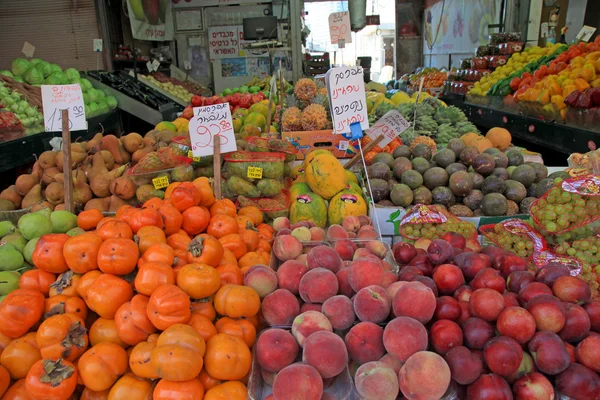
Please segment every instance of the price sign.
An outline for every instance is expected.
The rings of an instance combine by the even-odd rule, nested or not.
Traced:
[[[594,33],[596,32],[597,28],[596,28],[589,26],[584,25],[577,35],[576,38],[577,41],[589,42],[589,41]]]
[[[337,134],[350,133],[350,123],[359,122],[362,130],[367,130],[369,127],[364,84],[363,77],[363,69],[360,67],[340,67],[331,69],[326,73],[326,84],[330,101],[330,108],[333,124],[333,133]]]
[[[339,144],[339,150],[344,151],[348,149],[349,145],[349,141],[340,141]]]
[[[188,150],[188,155],[187,153],[188,158],[190,158],[195,162],[199,162],[201,159],[201,157],[197,157],[193,156],[193,154],[192,150]]]
[[[332,44],[337,44],[340,39],[344,39],[344,44],[352,43],[350,17],[348,11],[343,11],[330,14],[328,19],[329,23],[330,39]]]
[[[373,140],[380,136],[383,136],[382,141],[377,145],[383,148],[404,131],[410,127],[409,121],[408,123],[397,110],[390,110],[369,129],[366,133]]]
[[[222,103],[213,105],[193,108],[194,114],[189,123],[189,130],[193,155],[197,157],[212,155],[214,154],[214,136],[220,136],[220,149],[221,153],[229,153],[237,150],[237,145],[235,139],[232,120],[229,103]]]
[[[154,71],[157,71],[160,66],[160,62],[156,59],[152,61],[152,66]]]
[[[96,52],[102,52],[103,44],[103,40],[101,39],[93,39],[93,51]]]
[[[22,52],[26,57],[31,58],[33,57],[36,47],[29,43],[30,42],[25,41],[22,50]]]
[[[82,92],[79,84],[72,84],[68,85],[42,85],[41,89],[43,108],[45,131],[62,131],[62,110],[67,109],[69,118],[69,129],[72,131],[83,130],[87,130],[87,124],[83,99]]]
[[[254,167],[250,166],[247,170],[247,177],[251,179],[262,179],[262,177],[263,169],[259,167]]]
[[[153,178],[152,181],[153,185],[155,189],[160,189],[168,187],[169,183],[169,180],[167,176],[158,176],[160,177]]]
[[[191,70],[192,68],[191,61],[187,60],[185,60],[184,63],[184,69],[187,70]]]

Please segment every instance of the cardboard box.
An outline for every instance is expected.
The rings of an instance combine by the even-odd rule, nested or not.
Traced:
[[[282,138],[290,142],[298,151],[296,158],[302,161],[308,152],[317,149],[324,149],[328,150],[337,158],[351,158],[358,152],[351,144],[349,140],[340,135],[332,133],[332,130],[322,130],[320,131],[308,131],[286,132],[282,132]]]

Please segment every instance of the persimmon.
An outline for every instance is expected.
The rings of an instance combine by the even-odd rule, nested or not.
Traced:
[[[244,377],[250,371],[251,361],[251,353],[245,342],[240,337],[219,333],[211,338],[206,345],[206,353],[204,357],[205,370],[214,378],[224,380],[238,380]]]
[[[259,235],[257,231],[253,229],[245,229],[239,233],[244,241],[246,245],[246,250],[249,252],[254,251],[257,249],[260,239]]]
[[[220,263],[222,256],[223,258],[224,249],[223,245],[215,238],[207,234],[200,234],[191,241],[188,247],[189,254],[188,259],[188,263],[197,263],[206,264],[215,267]]]
[[[133,297],[129,302],[123,304],[117,311],[115,315],[115,322],[119,338],[129,345],[135,345],[142,341],[146,340],[148,336],[156,331],[156,329],[149,320],[146,311],[149,301],[148,297],[138,294]]]
[[[117,310],[121,305],[130,300],[133,295],[133,291],[128,282],[116,276],[109,274],[102,274],[94,280],[87,290],[86,297],[86,302],[89,308],[103,318],[113,319]]]
[[[264,240],[270,244],[271,246],[273,241],[275,232],[273,228],[269,225],[265,223],[260,223],[257,227],[260,239]]]
[[[105,240],[100,247],[97,260],[99,269],[106,274],[121,275],[127,275],[135,269],[138,259],[138,247],[132,239],[118,238]]]
[[[187,381],[196,377],[201,371],[203,364],[203,356],[205,355],[206,345],[201,336],[189,325],[175,324],[167,328],[159,337],[151,355],[151,363],[158,376],[164,379],[177,382]]]
[[[228,284],[232,284],[243,285],[243,275],[240,269],[237,265],[231,264],[222,264],[224,265],[219,265],[216,269],[219,274],[222,286]]]
[[[254,228],[254,224],[252,220],[247,216],[243,215],[237,215],[235,218],[238,224],[238,233],[242,231],[247,229]]]
[[[229,234],[224,236],[219,239],[219,241],[223,247],[228,249],[232,251],[232,252],[238,261],[243,255],[247,253],[247,249],[246,244],[244,240],[241,235],[236,233],[234,234]]]
[[[41,292],[44,296],[48,296],[50,289],[50,285],[56,281],[56,275],[52,273],[38,269],[32,269],[24,272],[21,276],[19,280],[19,287],[22,289],[28,289],[37,291]]]
[[[178,210],[182,213],[189,208],[198,205],[201,199],[201,194],[191,182],[183,182],[171,192],[169,199],[170,203]]]
[[[77,291],[82,277],[80,274],[76,274],[71,271],[67,271],[67,272],[60,274],[57,278],[55,282],[50,285],[49,296],[52,297],[58,295],[65,295],[69,297],[77,297],[80,295]]]
[[[57,400],[65,400],[69,399],[76,389],[78,374],[76,368],[70,361],[58,359],[58,360],[45,359],[37,361],[30,369],[25,380],[25,387],[28,395],[34,399]]]
[[[32,261],[37,268],[45,271],[57,274],[67,271],[69,268],[63,255],[63,249],[65,242],[71,237],[65,234],[47,234],[40,237],[37,243],[34,251],[32,255]]]
[[[37,344],[35,332],[30,332],[14,340],[13,339],[3,351],[0,357],[0,363],[9,373],[12,379],[16,380],[17,379],[25,378],[29,370],[36,362],[42,358]]]
[[[182,217],[183,219],[181,227],[184,231],[190,235],[197,235],[205,231],[209,223],[210,218],[211,219],[209,211],[205,207],[199,206],[193,206],[188,208],[183,212]]]
[[[155,226],[162,230],[164,226],[163,220],[161,215],[159,211],[155,209],[149,208],[140,208],[142,209],[137,209],[128,217],[127,222],[131,228],[132,232],[136,235],[142,227]]]
[[[111,388],[108,396],[108,400],[152,400],[152,396],[154,388],[153,383],[145,379],[140,378],[131,373],[127,373],[118,380]]]
[[[77,316],[84,321],[87,319],[88,313],[88,308],[84,300],[79,297],[74,297],[76,296],[69,297],[65,295],[56,295],[45,300],[44,313],[44,318],[48,318],[54,315],[70,313]]]
[[[175,284],[175,273],[172,267],[166,264],[154,262],[149,262],[144,264],[144,266],[139,269],[134,282],[134,285],[137,292],[144,295],[149,296],[160,286],[164,284]]]
[[[252,347],[256,339],[256,329],[253,324],[249,321],[245,319],[232,319],[228,317],[223,317],[216,322],[215,327],[218,333],[223,333],[241,338],[246,344],[250,348]]]
[[[108,395],[110,391],[109,389],[102,391],[98,391],[100,392],[93,391],[87,388],[84,388],[83,392],[82,392],[80,400],[108,400]]]
[[[237,381],[228,381],[214,387],[206,392],[204,400],[243,400],[247,398],[248,394],[248,390],[246,386],[241,382]]]
[[[245,206],[247,207],[243,207],[238,210],[238,215],[241,216],[245,216],[247,217],[253,222],[254,226],[258,226],[259,224],[263,223],[263,215],[262,211],[258,208],[254,206]]]
[[[9,387],[2,398],[2,400],[31,400],[27,392],[25,385],[25,378],[18,380]]]
[[[184,266],[179,270],[177,278],[177,286],[186,294],[191,298],[196,300],[204,298],[215,294],[221,285],[220,276],[214,267],[205,264],[193,263]]]
[[[142,207],[146,208],[159,209],[162,205],[164,203],[162,199],[158,197],[154,197],[150,199],[143,203]]]
[[[164,284],[155,289],[151,295],[147,308],[147,313],[148,317],[154,326],[160,330],[164,330],[175,324],[186,324],[191,315],[190,304],[190,298],[177,286],[169,284]]]
[[[175,250],[187,250],[189,245],[192,240],[186,232],[181,230],[171,235],[167,238],[167,244]]]
[[[220,381],[222,380],[218,380],[212,377],[207,373],[205,369],[203,369],[199,375],[198,378],[203,385],[206,391],[224,382]]]
[[[238,261],[232,251],[228,249],[224,249],[223,255],[219,264],[220,265],[230,264],[237,265]]]
[[[175,256],[175,252],[169,245],[162,243],[156,243],[147,248],[142,257],[138,261],[138,267],[142,268],[146,262],[159,263],[169,265],[173,265]]]
[[[115,320],[102,318],[100,317],[90,326],[89,333],[89,341],[92,347],[100,343],[113,343],[126,349],[129,345],[120,338]]]
[[[87,301],[87,292],[89,288],[96,278],[103,274],[100,270],[93,270],[84,274],[81,278],[78,285],[77,289],[76,289],[81,298]]]
[[[245,286],[229,284],[220,288],[215,296],[213,305],[215,309],[220,315],[227,316],[231,318],[250,317],[258,313],[260,306],[260,299],[258,293],[252,288]]]
[[[22,336],[39,321],[43,313],[44,307],[44,297],[41,292],[29,289],[16,289],[7,295],[0,304],[0,333],[13,339]]]
[[[130,226],[126,222],[119,220],[114,219],[108,221],[105,223],[101,223],[96,230],[96,234],[103,240],[114,238],[120,238],[133,239],[133,232]]]
[[[70,270],[79,274],[83,274],[92,270],[98,269],[97,259],[99,250],[102,244],[102,238],[96,234],[90,233],[84,233],[84,234],[71,237],[64,243],[63,251],[63,255]]]
[[[191,312],[205,316],[210,320],[213,321],[216,319],[216,312],[212,303],[212,300],[207,301],[206,299],[201,301],[195,301],[191,303]]]
[[[178,210],[168,202],[164,202],[158,210],[163,220],[164,225],[163,230],[166,236],[169,236],[179,231],[181,228],[183,221],[183,217],[180,211]]]
[[[8,345],[12,340],[12,339],[0,333],[0,357],[2,353],[2,352]]]
[[[0,398],[3,398],[2,397],[7,390],[10,385],[11,381],[10,374],[9,374],[7,369],[4,367],[0,365]]]
[[[162,243],[166,245],[166,238],[165,234],[162,229],[155,226],[151,225],[149,226],[144,226],[139,229],[134,238],[139,248],[140,255],[143,255],[148,248],[154,244]]]
[[[82,355],[77,364],[81,378],[85,386],[91,390],[98,391],[102,391],[110,388],[127,369],[128,364],[126,351],[121,347],[113,343],[104,342],[96,345],[89,349]]]
[[[190,318],[188,324],[203,338],[205,342],[218,333],[216,328],[210,319],[203,315],[197,313],[193,313]]]
[[[101,211],[97,209],[93,209],[89,210],[86,210],[79,213],[77,217],[77,225],[83,230],[87,231],[95,229],[98,224],[104,217]]]
[[[237,222],[235,218],[228,215],[219,214],[211,217],[208,224],[206,232],[210,235],[218,239],[229,234],[236,234],[239,232],[239,228]]]
[[[200,192],[201,198],[199,205],[206,207],[210,207],[215,201],[214,193],[210,183],[209,179],[205,177],[199,177],[192,182],[198,191]]]
[[[148,379],[155,379],[159,378],[150,362],[152,351],[156,346],[157,340],[152,341],[143,341],[134,346],[129,357],[129,366],[132,372],[138,377]]]
[[[230,216],[234,218],[237,212],[237,209],[234,202],[229,199],[220,199],[222,200],[217,200],[212,204],[210,208],[210,212],[211,216],[213,216],[221,214]]]
[[[72,362],[81,356],[87,348],[88,344],[88,336],[86,332],[84,321],[79,317],[73,314],[57,314],[46,319],[39,327],[36,334],[36,341],[42,358],[55,360],[61,358]]]
[[[205,391],[203,386],[199,379],[194,378],[187,381],[179,382],[172,382],[162,378],[156,385],[153,394],[153,400],[169,400],[173,399],[182,400],[199,400],[203,399]]]

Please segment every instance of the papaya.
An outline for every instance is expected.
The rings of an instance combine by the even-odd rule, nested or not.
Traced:
[[[306,166],[305,173],[306,180],[312,191],[318,194],[325,199],[328,200],[347,187],[348,181],[343,167],[335,157],[330,154],[322,154],[315,156],[311,162]]]
[[[358,185],[358,179],[356,175],[352,172],[346,169],[344,169],[348,182],[352,182]]]
[[[312,161],[315,157],[319,155],[326,154],[332,155],[329,150],[319,149],[318,149],[310,151],[307,155],[303,163],[303,167],[306,168]]]
[[[293,168],[292,169],[290,175],[291,179],[295,179],[299,176],[304,174],[304,166],[301,164]]]
[[[344,218],[348,216],[358,216],[367,214],[367,205],[362,195],[357,195],[354,191],[348,190],[343,190],[334,196],[330,201],[328,211],[328,220],[330,225],[337,224],[341,224]]]
[[[305,193],[311,192],[310,188],[306,182],[293,183],[289,190],[291,199],[295,199],[298,195]]]
[[[317,194],[312,192],[307,192],[299,194],[291,199],[289,215],[290,215],[290,220],[292,224],[302,221],[312,221],[317,226],[323,228],[327,225],[327,207],[323,198]]]
[[[346,190],[349,191],[350,191],[358,195],[363,196],[363,191],[361,187],[355,183],[353,182],[349,182],[347,187]]]

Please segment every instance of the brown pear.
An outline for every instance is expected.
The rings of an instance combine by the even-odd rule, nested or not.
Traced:
[[[102,150],[107,150],[112,153],[114,158],[115,162],[122,164],[128,163],[131,159],[130,155],[124,148],[120,140],[116,136],[112,135],[107,135],[102,138]]]
[[[134,197],[136,191],[136,187],[130,177],[125,174],[113,180],[110,185],[110,190],[112,194],[118,197],[123,200],[128,200]]]
[[[3,199],[11,201],[14,205],[15,205],[16,209],[20,209],[23,198],[17,191],[16,189],[16,185],[11,185],[0,193],[0,198]]]
[[[33,206],[30,211],[30,212],[34,212],[39,211],[43,209],[50,209],[51,211],[54,209],[54,205],[46,201],[41,201]]]
[[[110,189],[110,185],[113,180],[121,176],[125,169],[124,165],[120,167],[109,172],[102,173],[94,176],[90,181],[90,186],[95,196],[100,197],[107,197],[111,195]]]
[[[93,138],[86,143],[86,152],[93,154],[101,150],[101,144],[103,136],[102,133],[97,133]]]
[[[146,135],[143,139],[142,141],[143,147],[149,147],[156,151],[157,147],[157,141],[156,137]]]
[[[71,152],[74,153],[82,153],[87,154],[86,145],[86,144],[79,142],[73,142],[75,143],[71,143]]]
[[[52,182],[45,190],[45,196],[47,201],[54,205],[56,205],[64,202],[64,183],[58,182]]]
[[[25,195],[36,185],[40,183],[40,177],[36,174],[21,174],[16,180],[15,184],[17,192],[21,195]]]
[[[132,160],[131,160],[133,164],[137,164],[143,157],[150,153],[154,151],[154,150],[151,146],[147,146],[135,151],[132,155]]]
[[[54,180],[55,182],[59,182],[64,184],[64,173],[60,172],[62,173],[59,173],[54,176]]]
[[[44,151],[39,157],[38,161],[43,169],[45,169],[56,166],[56,157],[58,153],[54,151]]]
[[[133,153],[137,150],[143,147],[143,137],[137,133],[133,132],[121,137],[121,141],[125,150],[129,152],[129,153]]]
[[[97,151],[94,155],[92,159],[92,168],[88,172],[87,177],[88,175],[88,182],[93,181],[94,177],[101,174],[108,172],[104,159],[101,153]]]
[[[108,212],[110,203],[111,197],[106,197],[104,198],[96,198],[92,199],[85,204],[84,210],[97,209],[101,211],[102,212]]]
[[[107,210],[110,212],[116,212],[120,207],[124,205],[128,205],[128,203],[119,197],[115,195],[114,195],[110,197],[109,209]]]
[[[73,152],[72,150],[71,154],[71,158],[72,168],[73,168],[83,162],[87,156],[87,154],[82,152]],[[59,152],[56,157],[56,166],[62,173],[64,170],[64,154],[63,152]]]
[[[74,183],[73,190],[73,199],[74,203],[83,206],[94,197],[90,187],[83,179],[79,179]]]
[[[82,181],[85,183],[87,183],[88,182],[87,177],[85,174],[85,172],[80,169],[74,169],[72,172],[72,177],[74,184],[78,182],[78,181]]]
[[[46,186],[55,181],[54,177],[59,173],[63,171],[59,171],[57,167],[51,167],[49,168],[44,170],[43,173],[42,177],[42,181]]]
[[[53,211],[65,210],[66,208],[65,204],[64,203],[60,203],[55,206]]]
[[[33,175],[34,174],[36,174],[41,177],[43,174],[44,169],[41,166],[38,159],[33,165],[32,170]]]
[[[42,189],[41,184],[36,184],[25,196],[23,199],[21,204],[22,208],[27,208],[39,203],[43,200],[42,197]]]
[[[114,157],[110,151],[106,150],[101,150],[100,153],[104,159],[105,165],[108,170],[111,170],[115,163],[115,161]]]

